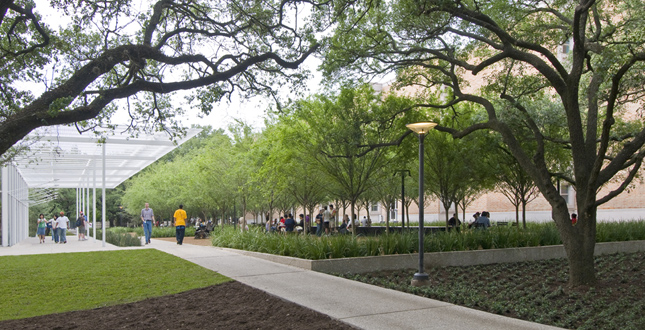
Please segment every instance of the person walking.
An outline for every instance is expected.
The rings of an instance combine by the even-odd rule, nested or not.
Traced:
[[[56,221],[55,227],[58,231],[58,235],[59,239],[58,243],[64,244],[67,243],[66,236],[66,232],[69,225],[69,219],[65,216],[63,210],[62,212],[61,210],[60,215]]]
[[[39,239],[40,244],[45,243],[45,236],[47,225],[47,221],[44,217],[44,214],[40,214],[38,219],[37,222],[37,235]]]
[[[53,242],[54,238],[52,223],[52,219],[48,220],[46,220],[46,227],[45,236],[49,236],[51,233],[52,240]]]
[[[85,215],[84,217],[83,211],[80,211],[78,219],[78,224],[77,228],[79,236],[79,241],[83,241],[86,240],[85,234],[86,222]]]
[[[55,213],[53,217],[53,218],[49,220],[51,228],[52,228],[51,233],[52,231],[52,241],[54,241],[56,243],[60,242],[59,241],[58,229],[57,231],[56,226],[56,225],[58,217]]]
[[[145,207],[141,211],[141,216],[142,224],[144,232],[146,244],[150,244],[152,227],[155,220],[154,218],[154,214],[153,210],[149,207],[149,203],[145,203]]]
[[[174,224],[176,228],[176,237],[177,243],[178,245],[182,245],[185,234],[185,231],[187,215],[185,211],[182,204],[180,204],[178,209],[175,212],[173,218]]]

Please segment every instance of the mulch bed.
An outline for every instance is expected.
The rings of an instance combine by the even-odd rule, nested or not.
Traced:
[[[282,299],[238,282],[228,282],[222,284],[171,295],[146,299],[138,302],[88,310],[47,315],[23,319],[0,322],[0,329],[90,329],[94,330],[131,329],[152,329],[156,330],[169,329],[330,329],[339,330],[355,328],[325,315]]]

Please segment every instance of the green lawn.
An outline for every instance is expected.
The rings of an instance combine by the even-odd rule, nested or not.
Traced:
[[[0,258],[0,320],[16,319],[69,311],[88,309],[137,301],[152,297],[171,294],[230,281],[231,279],[182,259],[153,249],[140,250],[55,254],[24,256],[5,256]]]

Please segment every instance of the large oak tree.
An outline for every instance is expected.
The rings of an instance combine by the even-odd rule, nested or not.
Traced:
[[[59,11],[48,23],[41,15],[31,0],[1,0],[0,5],[0,152],[6,160],[12,153],[5,153],[18,141],[34,129],[41,126],[76,123],[85,130],[98,123],[104,124],[115,110],[115,100],[125,100],[118,105],[127,107],[134,126],[150,129],[161,129],[178,126],[173,117],[184,113],[169,99],[173,92],[193,89],[192,98],[185,102],[208,113],[217,102],[230,96],[232,92],[263,93],[277,97],[279,90],[277,86],[300,81],[305,75],[296,68],[318,47],[303,11],[319,5],[311,1],[289,0],[246,1],[230,0],[161,0],[148,3],[128,0],[96,0],[82,1],[52,0],[51,6]]]
[[[562,238],[569,262],[569,278],[571,286],[592,285],[596,282],[593,256],[595,244],[597,208],[623,192],[639,172],[645,152],[645,134],[640,113],[644,94],[645,24],[642,14],[645,4],[640,0],[612,1],[579,0],[575,1],[547,0],[503,1],[396,0],[388,2],[372,0],[339,1],[335,13],[340,13],[337,32],[331,38],[325,68],[331,77],[349,76],[353,73],[380,75],[396,71],[402,83],[419,85],[432,90],[450,90],[450,96],[440,103],[420,105],[445,109],[462,102],[476,104],[487,113],[482,120],[464,129],[456,129],[441,122],[437,129],[459,138],[478,130],[497,132],[522,167],[531,177],[552,208],[552,215]],[[576,226],[571,225],[567,203],[557,190],[545,155],[551,142],[567,149],[571,156],[570,173],[556,174],[575,186],[579,220]],[[561,124],[567,129],[564,137],[551,135],[551,126],[542,126],[533,102],[549,96],[557,106],[552,109],[564,118]],[[523,148],[511,125],[499,114],[503,108],[510,108],[530,132],[533,144],[530,149]],[[601,189],[618,177],[619,183],[601,193]],[[468,83],[481,81],[481,88]]]

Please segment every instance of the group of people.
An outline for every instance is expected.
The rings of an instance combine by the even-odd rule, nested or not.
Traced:
[[[272,221],[267,221],[265,225],[265,229],[267,233],[276,232],[281,232],[286,233],[302,231],[309,223],[309,216],[305,216],[304,214],[299,214],[298,220],[294,219],[293,215],[287,212],[283,217],[277,218]],[[334,206],[330,204],[330,205],[321,207],[318,214],[314,218],[317,236],[328,235],[331,233],[332,229],[331,223],[334,222],[337,212],[334,208]],[[345,214],[339,228],[339,233],[345,233],[349,231],[353,225],[350,221],[349,216]],[[364,216],[359,225],[367,227],[371,225],[371,220]],[[356,223],[356,220],[352,222]]]
[[[65,212],[61,211],[60,216],[54,215],[52,219],[45,219],[45,215],[41,213],[37,221],[37,234],[40,244],[46,243],[46,236],[51,234],[52,240],[56,243],[65,244],[67,241],[66,233],[69,227],[69,218],[65,216]],[[77,220],[77,228],[79,235],[79,240],[87,240],[85,236],[85,229],[87,225],[87,220],[81,211]]]
[[[305,219],[304,214],[299,214],[299,219],[300,220],[296,221],[290,212],[279,219],[275,219],[272,221],[267,221],[265,229],[266,229],[266,232],[279,232],[288,233],[293,232],[302,231],[305,226]]]
[[[356,225],[356,220],[352,221],[350,221],[350,219],[349,215],[345,214],[342,221],[341,225],[339,227],[339,231],[342,235],[351,231],[355,223]],[[366,216],[362,216],[364,217],[360,220],[360,226],[363,227],[370,227],[372,223],[370,219]]]
[[[479,229],[485,229],[491,226],[490,219],[490,213],[487,211],[482,211],[481,213],[477,212],[473,215],[474,221],[469,224],[469,228],[473,227]]]
[[[335,220],[336,212],[335,207],[331,204],[328,206],[324,206],[319,209],[319,213],[315,216],[316,228],[316,236],[322,236],[324,230],[325,235],[329,235],[331,230],[330,224],[333,217]]]
[[[476,212],[473,216],[473,221],[468,223],[467,227],[470,228],[485,229],[491,226],[490,219],[490,213],[487,211],[480,212]],[[448,221],[448,230],[454,229],[459,230],[460,226],[461,226],[461,222],[458,217],[458,213],[454,213],[452,217]]]

